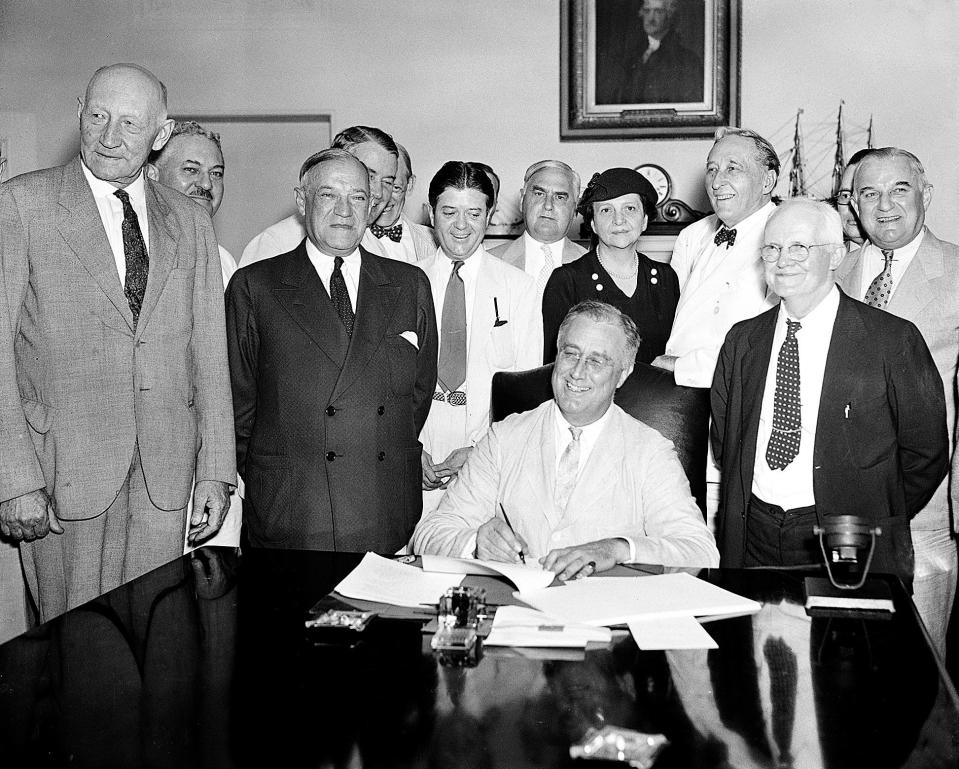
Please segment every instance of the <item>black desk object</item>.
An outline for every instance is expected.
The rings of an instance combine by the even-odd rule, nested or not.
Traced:
[[[237,564],[229,552],[211,548],[177,560],[0,647],[0,762],[11,767],[561,767],[573,764],[568,749],[589,727],[606,723],[666,736],[670,741],[655,767],[772,767],[782,751],[782,719],[770,712],[772,676],[757,628],[783,638],[793,652],[793,687],[798,693],[790,730],[792,755],[830,767],[959,767],[959,701],[899,582],[891,581],[897,612],[882,619],[803,618],[802,572],[713,570],[699,576],[765,603],[761,614],[715,621],[705,626],[720,646],[712,651],[642,652],[628,636],[606,649],[545,659],[516,650],[487,650],[476,669],[449,669],[436,664],[417,621],[376,619],[355,648],[312,645],[302,623],[308,609],[358,563],[359,554],[248,550]]]

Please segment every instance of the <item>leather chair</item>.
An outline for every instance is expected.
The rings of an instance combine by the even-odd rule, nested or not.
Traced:
[[[705,516],[706,472],[709,413],[709,389],[676,386],[672,373],[643,363],[637,363],[632,374],[615,394],[615,402],[627,413],[657,430],[674,444],[677,454],[689,480],[692,493]],[[553,397],[551,385],[552,364],[520,372],[498,372],[492,377],[491,421],[499,421],[512,414],[530,410]]]

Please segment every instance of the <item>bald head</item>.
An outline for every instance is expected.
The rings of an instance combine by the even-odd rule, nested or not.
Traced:
[[[173,121],[166,118],[166,89],[154,75],[143,67],[133,64],[115,64],[100,68],[95,72],[86,89],[85,95],[78,108],[81,136],[81,155],[84,163],[95,176],[120,188],[127,186],[138,177],[152,150],[161,150],[169,138],[173,128]]]

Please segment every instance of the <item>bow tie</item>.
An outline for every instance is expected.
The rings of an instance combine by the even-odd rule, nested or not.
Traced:
[[[402,238],[402,224],[398,223],[390,227],[385,228],[374,223],[370,225],[370,229],[373,235],[381,240],[385,236],[389,237],[389,239],[395,242],[400,242]]]
[[[734,245],[737,233],[736,229],[729,229],[724,226],[723,225],[714,237],[714,242],[717,246],[725,242],[728,248]]]

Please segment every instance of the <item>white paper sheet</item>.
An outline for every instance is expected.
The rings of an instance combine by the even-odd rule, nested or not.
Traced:
[[[629,629],[638,647],[643,650],[713,649],[718,647],[717,643],[693,616],[633,620],[628,623]]]
[[[566,621],[592,625],[624,624],[633,619],[759,612],[760,604],[718,587],[684,572],[641,577],[600,577],[578,580],[561,587],[516,593],[516,598],[550,615]]]
[[[422,567],[424,571],[460,574],[479,575],[504,576],[521,591],[531,591],[545,588],[553,582],[555,574],[542,568],[539,564],[514,564],[483,560],[454,558],[431,555],[422,555]]]
[[[589,641],[608,643],[612,636],[611,631],[607,628],[568,624],[550,617],[536,610],[525,607],[507,605],[499,607],[495,615],[491,632],[484,642],[486,646],[537,647],[542,648],[585,648]]]
[[[372,553],[367,552],[357,567],[335,587],[335,591],[346,597],[410,607],[426,604],[436,605],[439,599],[449,587],[458,586],[464,577],[446,574],[425,573],[418,567],[399,563]]]

